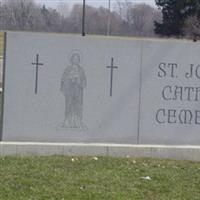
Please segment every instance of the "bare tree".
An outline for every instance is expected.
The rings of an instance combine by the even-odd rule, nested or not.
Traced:
[[[63,3],[59,4],[57,9],[47,8],[43,4],[43,6],[37,4],[32,0],[0,0],[0,1],[4,1],[0,4],[0,29],[15,30],[30,30],[37,31],[60,32],[81,33],[82,19],[82,5],[76,3],[70,11],[67,3]],[[154,21],[161,19],[161,13],[156,9],[148,5],[144,4],[132,4],[129,0],[125,0],[122,4],[119,0],[113,10],[114,11],[109,12],[109,9],[103,7],[97,8],[90,6],[86,6],[86,21],[85,28],[87,34],[101,34],[106,35],[108,26],[107,19],[108,21],[108,14],[110,19],[109,31],[110,35],[117,35],[140,36],[154,36]]]
[[[66,21],[68,28],[68,32],[79,33],[81,32],[82,12],[82,6],[78,4],[75,4],[72,9],[70,15],[67,19],[67,23]]]
[[[64,18],[65,18],[69,17],[70,13],[70,11],[69,4],[64,2],[60,2],[57,6],[56,10],[57,10],[59,14],[60,12],[60,15]]]
[[[37,30],[41,28],[42,26],[41,21],[41,17],[40,12],[33,0],[17,0],[13,1],[11,0],[7,0],[5,3],[4,1],[1,7],[1,27],[2,29],[21,30]]]
[[[55,9],[46,9],[44,5],[41,9],[34,1],[35,0],[7,0],[2,3],[0,10],[1,8],[1,20],[0,18],[1,24],[0,22],[1,29],[18,30],[25,30],[44,31],[60,31],[61,27],[61,17]]]
[[[154,36],[154,22],[155,20],[159,21],[163,18],[162,17],[161,13],[156,9],[149,5],[142,3],[138,4],[134,4],[127,0],[124,2],[118,1],[116,7],[117,12],[118,12],[123,20],[122,28],[123,32],[122,34],[126,35],[145,36]]]
[[[13,29],[27,30],[32,29],[35,23],[34,24],[34,20],[36,20],[40,18],[37,14],[37,8],[33,0],[19,0],[11,1],[13,0],[8,0],[2,4],[2,19],[4,26],[10,25],[9,26]]]
[[[41,10],[42,18],[43,22],[44,20],[44,25],[43,30],[47,31],[56,32],[60,32],[62,30],[61,23],[62,25],[61,17],[58,12],[54,9],[49,8],[47,9],[44,5]]]

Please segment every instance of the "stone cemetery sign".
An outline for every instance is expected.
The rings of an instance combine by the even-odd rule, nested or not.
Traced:
[[[2,140],[9,141],[74,142],[83,142],[145,144],[177,144],[200,145],[200,44],[187,41],[165,40],[145,40],[87,36],[87,37],[53,34],[6,32],[5,38],[4,86],[3,99],[3,117]]]

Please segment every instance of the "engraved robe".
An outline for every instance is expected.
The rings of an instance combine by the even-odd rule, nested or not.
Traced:
[[[65,98],[65,120],[66,124],[65,126],[72,128],[82,128],[83,124],[82,122],[83,102],[83,91],[86,86],[87,82],[84,70],[82,67],[74,65],[75,66],[69,66],[65,69],[61,79],[61,91],[63,94]]]

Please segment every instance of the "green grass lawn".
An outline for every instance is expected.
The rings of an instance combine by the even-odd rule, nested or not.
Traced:
[[[200,163],[184,161],[155,160],[151,159],[116,158],[110,158],[100,157],[98,160],[91,157],[81,157],[75,158],[60,156],[54,156],[50,157],[4,157],[0,158],[0,200],[77,200],[75,199],[84,200],[138,200],[200,200]],[[149,177],[146,181],[144,177]]]

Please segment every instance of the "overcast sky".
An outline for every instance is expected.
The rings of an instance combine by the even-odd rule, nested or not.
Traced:
[[[73,5],[75,3],[81,3],[84,1],[82,0],[35,0],[37,3],[44,4],[49,7],[55,7],[61,2],[65,2],[69,4],[69,5]],[[108,0],[86,0],[86,3],[89,5],[95,6],[96,7],[103,6],[107,7],[108,5]],[[149,3],[147,4],[155,5],[155,0],[129,0],[130,2],[137,3]],[[117,0],[111,0],[112,5],[114,5],[116,1]],[[126,0],[121,0],[119,1],[123,2]]]

